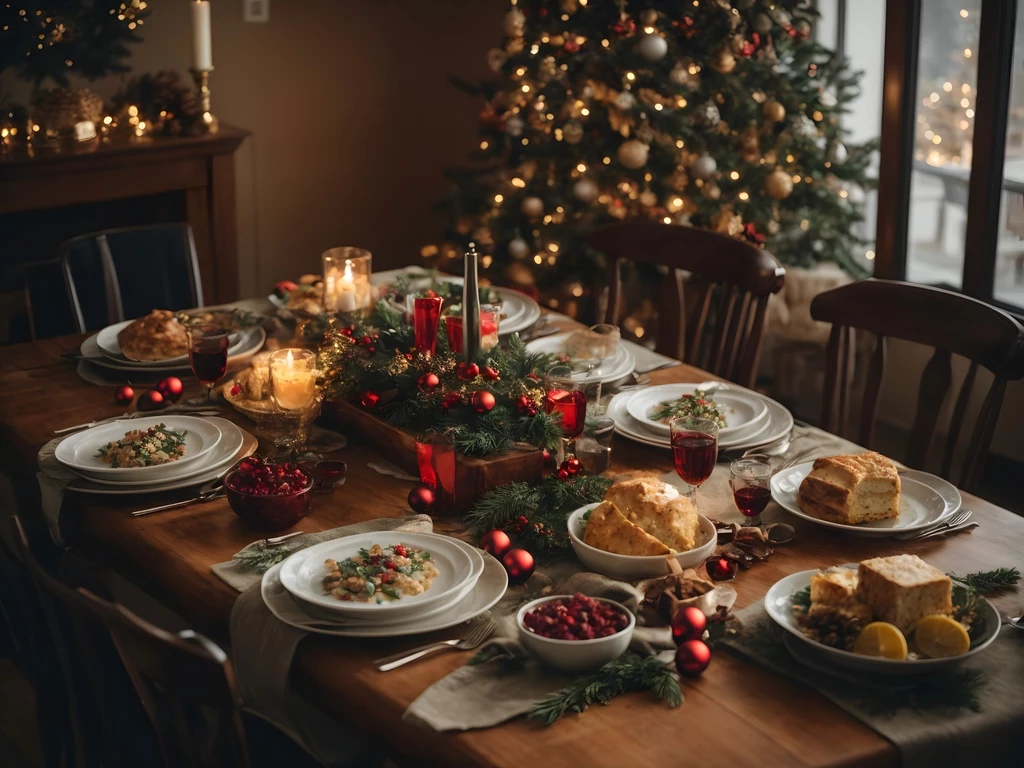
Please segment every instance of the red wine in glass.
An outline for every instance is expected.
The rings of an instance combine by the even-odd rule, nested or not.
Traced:
[[[585,392],[578,390],[572,390],[552,389],[547,392],[545,399],[545,409],[547,413],[560,413],[562,417],[561,425],[564,437],[568,440],[576,439],[582,433],[585,423],[587,402]]]
[[[672,446],[674,463],[678,475],[689,485],[695,487],[700,485],[710,477],[715,465],[717,457],[717,441],[714,435],[693,431],[682,431],[672,434]]]
[[[193,345],[189,353],[191,366],[194,373],[200,381],[208,386],[213,385],[223,377],[226,371],[227,364],[228,338],[220,339],[216,346],[209,344]]]
[[[764,510],[771,499],[771,493],[768,487],[752,485],[734,488],[733,492],[736,505],[739,510],[746,518],[758,518]]]

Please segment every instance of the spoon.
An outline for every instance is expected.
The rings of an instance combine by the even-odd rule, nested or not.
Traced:
[[[1024,615],[1016,617],[1008,617],[1004,623],[1016,629],[1024,631]]]

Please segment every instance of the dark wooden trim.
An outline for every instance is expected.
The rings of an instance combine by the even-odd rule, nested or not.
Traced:
[[[982,0],[978,54],[977,95],[973,144],[973,156],[968,199],[963,288],[965,294],[984,300],[992,298],[1001,209],[1004,163],[1016,24],[1017,3],[1003,0]]]
[[[875,276],[888,279],[902,279],[905,274],[914,134],[921,8],[921,0],[888,0],[886,8],[885,51],[883,82],[883,101],[878,189]]]
[[[846,0],[837,0],[836,7],[836,33],[835,52],[837,57],[841,59],[846,57],[846,25],[847,4]]]

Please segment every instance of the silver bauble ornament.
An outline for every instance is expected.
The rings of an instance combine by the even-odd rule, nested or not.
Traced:
[[[789,127],[791,132],[794,137],[805,139],[811,139],[817,135],[817,127],[813,120],[806,115],[802,114],[795,118]]]
[[[825,243],[819,239],[812,242],[811,246],[813,251],[819,254],[823,252],[825,248]]]
[[[681,86],[687,86],[693,77],[690,73],[688,67],[680,63],[675,66],[670,72],[670,80],[675,84]]]
[[[563,137],[566,142],[570,144],[577,144],[583,138],[584,130],[582,125],[579,121],[571,120],[565,123],[562,129],[563,133]]]
[[[598,185],[592,179],[586,178],[582,178],[576,182],[573,188],[573,193],[576,198],[582,202],[589,203],[598,197],[599,190]]]
[[[513,115],[505,121],[504,129],[506,134],[516,138],[522,136],[525,127],[525,123],[523,119],[517,115]]]
[[[655,33],[647,33],[642,36],[638,44],[638,50],[644,58],[651,62],[660,61],[668,53],[668,45],[665,39],[661,36]]]
[[[523,199],[521,203],[520,209],[523,214],[530,218],[538,218],[544,214],[544,204],[541,198],[534,196],[530,196]]]
[[[720,113],[717,105],[710,101],[696,107],[693,113],[693,120],[696,125],[703,128],[714,128],[720,123]]]
[[[771,32],[774,25],[774,23],[770,16],[763,13],[759,13],[753,18],[752,25],[754,31],[761,35],[765,35]]]
[[[503,21],[503,28],[506,35],[510,37],[520,37],[523,35],[525,20],[525,15],[519,10],[514,8],[505,14]]]
[[[691,165],[691,171],[694,177],[706,180],[712,177],[717,170],[717,161],[710,155],[706,153],[696,158]]]
[[[620,163],[625,167],[631,169],[638,169],[646,165],[648,158],[649,146],[640,141],[633,138],[622,143],[618,149],[617,156]]]
[[[836,141],[832,146],[829,152],[828,157],[829,161],[836,165],[842,165],[848,158],[848,150],[842,142]]]
[[[622,110],[631,110],[636,104],[636,99],[630,91],[623,90],[617,94],[614,99],[615,106]]]
[[[496,73],[500,72],[508,58],[507,52],[497,48],[494,48],[489,51],[487,55],[487,63],[489,68]]]
[[[509,241],[507,248],[510,255],[514,258],[520,259],[524,258],[529,254],[530,248],[528,243],[522,237],[516,237]]]
[[[865,198],[865,192],[862,186],[856,185],[851,185],[848,189],[848,195],[847,199],[854,204],[860,204],[864,202]]]

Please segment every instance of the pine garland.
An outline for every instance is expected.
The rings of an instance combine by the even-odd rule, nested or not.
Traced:
[[[572,712],[583,713],[591,703],[607,705],[612,698],[625,693],[649,690],[671,707],[676,708],[683,702],[683,696],[677,679],[668,666],[653,657],[641,657],[633,653],[628,653],[619,658],[606,664],[594,673],[579,678],[547,699],[536,704],[527,716],[550,726],[566,714]]]
[[[979,571],[960,576],[951,572],[947,574],[952,580],[961,582],[978,594],[985,595],[1011,588],[1017,585],[1021,578],[1021,572],[1015,567],[1002,567],[989,571]]]
[[[290,555],[302,548],[302,545],[295,544],[291,545],[282,545],[268,546],[258,543],[244,549],[232,556],[232,561],[236,562],[244,570],[260,573],[264,573],[276,564],[281,562]]]

